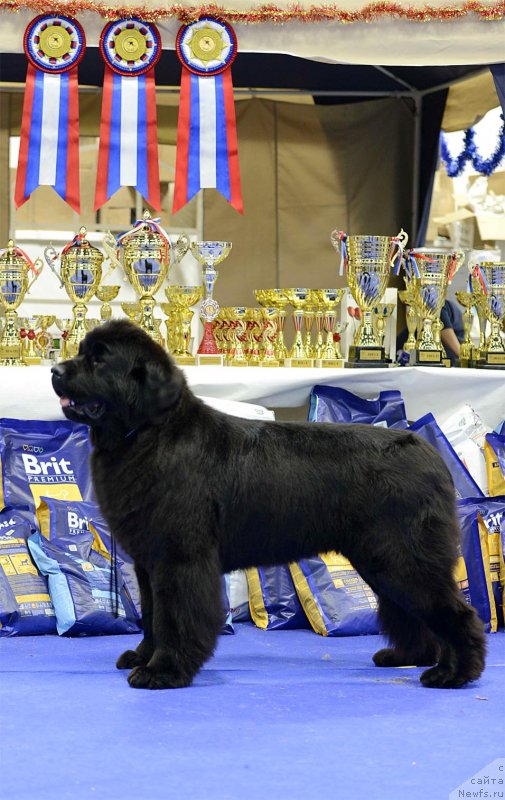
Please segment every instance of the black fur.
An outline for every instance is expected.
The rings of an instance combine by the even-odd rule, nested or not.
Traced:
[[[55,392],[74,401],[63,409],[67,417],[90,424],[93,445],[92,474],[99,503],[114,535],[134,560],[141,590],[144,638],[136,651],[126,651],[116,666],[131,669],[128,680],[132,687],[154,688],[186,687],[213,652],[222,622],[220,574],[238,568],[286,563],[331,550],[342,551],[379,597],[381,623],[392,647],[378,652],[373,659],[378,666],[434,665],[420,676],[424,686],[458,687],[478,678],[484,668],[485,636],[475,610],[466,605],[452,576],[460,543],[453,483],[445,464],[433,448],[411,432],[354,424],[326,424],[249,421],[229,416],[208,407],[191,393],[181,372],[166,353],[139,328],[126,321],[113,321],[88,332],[77,357],[52,369]]]

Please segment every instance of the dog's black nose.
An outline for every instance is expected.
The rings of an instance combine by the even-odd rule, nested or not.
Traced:
[[[51,368],[51,372],[54,376],[59,377],[63,377],[65,371],[63,365],[56,365]]]

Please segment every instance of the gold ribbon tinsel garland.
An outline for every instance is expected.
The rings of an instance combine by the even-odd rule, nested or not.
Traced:
[[[246,11],[230,9],[216,4],[204,4],[188,7],[180,4],[164,5],[157,8],[138,5],[123,5],[113,6],[86,0],[0,0],[0,10],[15,11],[30,9],[37,12],[61,14],[75,16],[84,12],[93,12],[106,19],[116,19],[134,16],[152,22],[173,17],[185,25],[194,22],[203,16],[212,16],[232,24],[285,23],[293,22],[312,23],[332,21],[347,24],[358,22],[371,22],[382,17],[392,17],[416,22],[451,21],[473,14],[483,21],[497,21],[505,18],[505,0],[500,0],[492,5],[472,0],[467,0],[458,6],[437,7],[428,5],[407,7],[394,2],[373,2],[356,11],[343,10],[334,4],[314,5],[304,8],[296,4],[284,9],[272,4],[262,4]]]

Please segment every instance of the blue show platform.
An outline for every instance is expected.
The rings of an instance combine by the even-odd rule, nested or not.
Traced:
[[[453,790],[496,759],[505,757],[505,633],[488,635],[489,652],[487,668],[480,681],[461,690],[429,690],[419,684],[420,668],[377,669],[370,660],[383,641],[373,636],[327,639],[308,631],[264,632],[247,623],[236,625],[236,636],[221,636],[216,653],[189,688],[172,691],[130,690],[125,673],[115,670],[116,656],[139,641],[137,636],[82,638],[39,637],[0,639],[0,800],[305,800],[447,800]]]

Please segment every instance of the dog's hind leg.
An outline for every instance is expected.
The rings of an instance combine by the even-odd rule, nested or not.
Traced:
[[[152,620],[155,649],[147,664],[136,666],[128,676],[128,681],[131,687],[155,689],[180,688],[190,685],[197,672],[213,653],[224,619],[224,615],[221,591],[221,577],[216,554],[212,553],[202,557],[178,563],[157,563],[150,577],[153,600],[153,616]]]
[[[486,649],[486,642],[482,624],[474,608],[467,605],[455,583],[451,590],[443,591],[437,594],[436,603],[424,617],[429,626],[438,636],[442,646],[438,665],[426,670],[421,677],[421,681],[426,687],[445,688],[456,688],[477,679],[484,669]]]
[[[413,562],[408,566],[404,553],[401,581],[398,576],[398,567],[394,565],[368,579],[365,573],[356,567],[362,576],[379,596],[379,603],[384,630],[395,647],[379,651],[374,658],[375,664],[382,666],[396,666],[405,665],[405,661],[417,665],[432,664],[436,657],[435,641],[441,646],[437,664],[422,674],[421,681],[425,686],[436,688],[457,688],[477,679],[483,671],[485,661],[486,643],[482,624],[474,608],[466,604],[452,576],[452,564],[436,567],[431,563],[431,571],[423,574],[421,562]],[[421,636],[420,640],[416,645],[415,636]]]
[[[135,570],[139,584],[142,616],[143,638],[135,650],[127,650],[117,659],[116,666],[119,669],[131,669],[137,666],[145,666],[153,655],[154,647],[152,624],[153,605],[151,590],[148,573],[136,563]]]
[[[373,660],[376,666],[383,667],[418,666],[426,666],[436,664],[440,654],[440,646],[437,639],[424,622],[414,617],[393,601],[383,595],[379,599],[379,617],[382,630],[390,642],[392,647],[382,649],[375,653]]]

